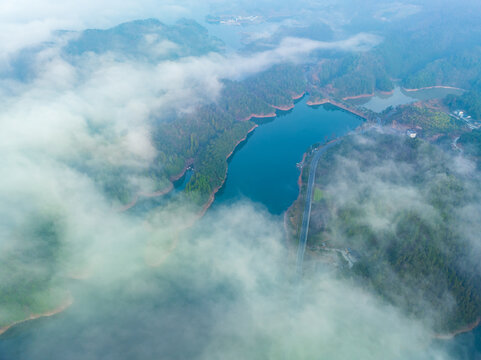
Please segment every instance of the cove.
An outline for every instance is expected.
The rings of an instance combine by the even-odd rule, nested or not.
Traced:
[[[347,100],[348,102],[354,105],[363,107],[375,112],[381,112],[390,106],[394,107],[400,105],[412,103],[418,101],[424,101],[432,99],[444,99],[448,94],[459,95],[463,93],[463,91],[459,89],[449,88],[433,88],[423,89],[416,91],[406,91],[398,86],[393,89],[392,93],[388,94],[377,93],[373,96],[364,98]]]
[[[278,112],[278,117],[267,120],[263,119],[256,120],[260,125],[236,150],[229,160],[227,177],[223,186],[216,195],[212,208],[222,205],[228,205],[241,200],[246,199],[262,205],[272,214],[280,215],[291,205],[298,195],[298,186],[297,182],[299,174],[296,164],[302,160],[303,155],[310,146],[316,143],[322,143],[329,139],[346,135],[350,131],[362,124],[363,120],[355,115],[329,104],[318,106],[307,106],[305,96],[290,111]]]
[[[140,355],[144,349],[148,349],[150,358],[189,359],[197,357],[209,341],[209,335],[217,323],[212,318],[224,316],[226,310],[211,305],[218,303],[229,305],[236,298],[228,283],[207,284],[205,289],[196,285],[196,277],[184,276],[179,283],[172,281],[174,266],[170,271],[168,265],[160,270],[143,274],[141,285],[147,291],[135,291],[131,293],[128,289],[138,289],[137,278],[126,278],[120,289],[114,288],[106,290],[103,285],[87,282],[72,283],[72,292],[75,302],[70,308],[55,316],[26,322],[12,328],[0,338],[0,359],[34,360],[77,359],[83,358],[98,359],[107,357],[119,359],[146,358]],[[223,187],[216,197],[213,207],[248,199],[260,204],[274,214],[280,214],[288,208],[298,195],[298,184],[299,170],[296,166],[309,146],[335,136],[341,136],[360,125],[363,120],[354,115],[328,104],[314,108],[306,105],[306,99],[301,99],[292,110],[280,113],[275,119],[259,121],[260,126],[238,147],[230,159],[227,179]],[[174,184],[173,196],[182,190],[192,174],[192,169]],[[139,204],[139,209],[146,211],[157,206],[157,199]]]

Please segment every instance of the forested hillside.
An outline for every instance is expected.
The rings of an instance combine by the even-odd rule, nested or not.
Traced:
[[[480,221],[480,212],[472,209],[480,206],[477,191],[480,185],[478,173],[466,176],[456,171],[453,158],[438,148],[424,141],[396,135],[386,135],[371,132],[364,136],[354,136],[344,139],[341,144],[328,151],[319,163],[316,181],[317,198],[313,201],[308,244],[311,256],[322,257],[329,252],[323,248],[347,248],[359,255],[358,260],[350,270],[346,264],[341,272],[378,293],[385,301],[395,304],[414,316],[431,320],[438,331],[451,331],[474,322],[481,314],[481,277],[471,270],[476,267],[477,260],[472,251],[470,232],[475,230],[472,221]],[[300,208],[292,207],[300,222]],[[468,207],[471,211],[467,219],[465,211]]]
[[[181,19],[171,26],[154,19],[148,19],[124,23],[112,28],[103,30],[97,29],[86,30],[75,36],[63,49],[66,57],[75,56],[90,52],[97,53],[111,53],[123,57],[131,57],[153,61],[167,59],[171,60],[186,56],[198,56],[214,51],[221,51],[225,45],[220,39],[210,36],[205,28],[193,20]]]
[[[372,94],[376,91],[383,91],[387,92],[393,90],[393,84],[383,66],[381,59],[370,53],[362,53],[364,54],[350,55],[339,58],[329,59],[322,59],[318,64],[311,66],[309,73],[309,82],[312,87],[311,94],[314,97],[319,94],[324,94],[323,98],[328,96],[338,98],[370,94]]]
[[[236,143],[247,135],[248,130],[255,124],[248,120],[251,116],[275,115],[274,107],[288,107],[293,106],[293,98],[302,94],[305,88],[304,74],[302,68],[292,65],[280,65],[239,82],[225,81],[221,95],[216,103],[199,107],[194,113],[182,115],[166,122],[159,122],[154,135],[154,141],[159,153],[159,163],[164,164],[165,176],[172,177],[180,173],[187,163],[192,163],[195,169],[195,173],[186,189],[191,199],[201,205],[207,200],[214,189],[220,186],[224,178],[227,164],[226,159],[227,155],[234,150]]]
[[[466,155],[474,158],[481,170],[481,129],[476,129],[471,132],[464,133],[459,137],[458,143],[462,146],[463,150]]]
[[[467,40],[457,41],[454,35],[442,30],[440,17],[435,16],[427,22],[438,32],[419,28],[411,23],[405,30],[413,36],[400,35],[396,26],[387,28],[382,42],[371,50],[360,52],[317,52],[305,65],[281,64],[239,81],[222,80],[223,87],[219,97],[211,104],[200,105],[191,113],[168,114],[161,119],[152,119],[152,139],[158,155],[148,170],[135,174],[150,179],[156,191],[168,189],[170,180],[180,175],[187,165],[193,164],[196,172],[186,190],[200,204],[206,201],[212,191],[221,184],[226,165],[225,158],[239,139],[243,138],[254,123],[240,123],[256,115],[263,116],[273,115],[276,109],[287,109],[293,106],[293,99],[307,91],[312,99],[332,98],[339,101],[345,98],[372,94],[377,91],[388,92],[392,90],[396,81],[407,87],[418,87],[445,85],[464,87],[472,90],[459,97],[449,97],[446,101],[451,108],[463,108],[474,117],[481,116],[476,80],[481,74],[481,51]],[[223,44],[219,39],[209,36],[208,31],[194,21],[182,20],[173,25],[167,25],[153,19],[126,23],[107,30],[87,30],[73,37],[63,49],[65,57],[75,61],[76,57],[90,53],[107,53],[149,62],[223,51]],[[443,113],[420,107],[401,107],[391,114],[388,123],[417,127],[421,135],[430,136],[459,130],[460,126]],[[79,164],[84,172],[92,173],[110,198],[127,204],[135,195],[135,191],[126,179],[138,170],[130,168],[113,168],[106,165],[99,171],[85,163]],[[280,41],[283,36],[308,36],[320,39],[329,39],[333,35],[323,26],[311,26],[306,28],[282,27],[270,41]],[[153,52],[152,47],[161,46],[169,51]],[[463,34],[467,29],[456,27],[455,33]],[[479,28],[473,23],[472,32]],[[249,47],[243,50],[248,55]]]

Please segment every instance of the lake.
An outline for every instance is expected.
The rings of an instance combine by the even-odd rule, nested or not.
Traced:
[[[118,287],[105,291],[104,284],[72,284],[72,291],[76,302],[60,315],[28,322],[18,325],[0,337],[0,360],[111,359],[141,359],[152,358],[191,359],[203,353],[216,324],[212,319],[220,319],[235,300],[236,295],[229,283],[211,284],[207,281],[201,286],[197,284],[195,276],[188,276],[191,269],[187,269],[186,274],[178,274],[179,267],[166,265],[161,271],[153,271],[143,275],[139,284],[137,278],[129,277]],[[299,169],[295,166],[310,145],[344,135],[361,124],[363,120],[354,115],[328,104],[314,108],[306,105],[306,99],[301,99],[291,111],[279,113],[278,118],[259,121],[260,125],[237,149],[229,161],[228,175],[224,185],[217,195],[209,214],[217,207],[230,204],[243,199],[253,201],[277,216],[281,216],[297,197]],[[448,342],[441,342],[454,354],[478,354],[481,331],[476,330]],[[191,175],[189,171],[186,176],[176,183],[176,191],[181,191]],[[188,265],[188,259],[181,254],[180,261]]]
[[[192,358],[201,351],[207,340],[210,328],[214,326],[208,314],[212,311],[212,297],[226,304],[233,298],[228,286],[212,289],[197,288],[190,277],[183,278],[181,288],[175,285],[174,279],[179,275],[170,273],[167,266],[166,272],[148,274],[143,281],[150,284],[145,292],[129,294],[127,301],[122,288],[137,288],[137,279],[126,279],[121,289],[105,291],[100,287],[80,283],[71,285],[75,301],[69,309],[55,316],[27,322],[16,326],[0,337],[0,359],[63,359],[104,358],[108,351],[108,358],[142,358],[142,349],[149,349],[150,353],[181,359]],[[360,125],[363,119],[327,104],[316,108],[307,106],[305,97],[290,111],[280,112],[277,118],[259,120],[260,126],[239,146],[230,159],[227,180],[216,196],[213,208],[245,199],[253,201],[276,215],[282,214],[298,196],[297,180],[300,172],[295,163],[300,161],[307,148],[314,143],[345,134]],[[136,211],[142,213],[160,205],[162,200],[140,202]],[[190,170],[185,177],[176,182],[175,189],[170,196],[183,189],[191,174]],[[148,334],[163,334],[163,341]],[[186,347],[179,349],[178,343],[189,343]],[[183,331],[187,327],[191,328],[190,333]]]
[[[450,94],[459,95],[464,92],[461,90],[445,88],[439,88],[427,89],[416,91],[411,91],[409,92],[404,90],[399,87],[396,87],[391,94],[376,93],[374,96],[370,97],[348,100],[352,104],[364,107],[375,112],[381,112],[390,106],[396,106],[415,102],[421,100],[440,99]]]
[[[280,112],[275,120],[259,120],[261,124],[235,152],[229,162],[228,175],[224,185],[216,196],[213,207],[232,203],[245,198],[265,206],[272,214],[281,215],[294,201],[298,195],[298,184],[299,170],[296,165],[302,158],[307,149],[313,144],[344,135],[361,124],[363,120],[350,113],[328,104],[318,107],[311,107],[306,104],[306,98],[303,98],[293,109],[287,112]]]

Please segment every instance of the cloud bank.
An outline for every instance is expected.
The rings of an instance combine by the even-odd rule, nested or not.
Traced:
[[[306,359],[319,358],[342,359],[353,357],[361,359],[444,359],[442,353],[426,347],[432,332],[417,320],[407,318],[396,309],[380,301],[354,284],[321,273],[313,274],[299,283],[293,274],[287,250],[280,242],[282,227],[278,220],[248,204],[238,204],[210,214],[189,231],[183,232],[176,249],[160,267],[152,268],[138,261],[139,252],[133,242],[123,241],[132,235],[157,238],[170,227],[172,232],[177,225],[165,226],[155,234],[140,233],[138,228],[122,236],[127,224],[106,222],[117,226],[101,236],[112,237],[112,247],[107,246],[105,240],[86,251],[89,255],[108,258],[110,253],[115,259],[103,263],[96,273],[71,287],[76,300],[73,306],[56,320],[41,322],[35,332],[26,334],[19,350],[19,360],[35,355],[36,359],[50,358],[52,346],[58,359],[100,358],[155,358],[160,357],[202,359]]]

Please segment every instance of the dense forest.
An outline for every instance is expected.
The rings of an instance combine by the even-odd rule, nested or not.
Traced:
[[[171,60],[186,56],[198,56],[214,51],[223,51],[224,45],[220,39],[210,36],[205,28],[193,20],[181,19],[171,26],[154,19],[148,19],[124,23],[112,28],[103,30],[97,29],[85,30],[67,44],[63,50],[66,57],[77,56],[88,52],[113,54],[124,57],[132,57],[148,61]],[[153,47],[163,45],[164,51],[152,51]]]
[[[369,120],[378,117],[397,136],[371,132],[364,135],[345,138],[322,157],[313,196],[312,219],[309,231],[308,258],[318,260],[327,254],[327,248],[350,249],[359,255],[351,268],[338,256],[339,275],[376,293],[385,301],[398,306],[414,317],[431,320],[438,331],[450,331],[472,323],[481,316],[481,279],[478,272],[479,253],[474,252],[468,233],[480,234],[473,226],[480,223],[481,130],[468,131],[463,123],[448,115],[446,110],[462,109],[474,118],[481,120],[481,25],[454,2],[452,16],[439,13],[416,15],[405,21],[382,21],[378,27],[358,29],[348,23],[338,29],[316,19],[309,26],[302,26],[292,19],[270,29],[274,32],[270,38],[251,43],[234,56],[250,58],[255,52],[276,49],[285,37],[309,38],[314,41],[342,41],[362,32],[379,37],[379,44],[358,52],[347,46],[345,50],[331,50],[337,46],[326,43],[325,50],[299,52],[304,58],[284,56],[297,62],[278,64],[283,55],[273,59],[269,69],[245,77],[213,80],[222,84],[219,94],[211,103],[193,102],[191,112],[156,109],[147,115],[148,138],[153,144],[152,158],[139,165],[136,161],[117,163],[76,145],[90,145],[72,142],[73,157],[60,157],[60,163],[92,180],[94,190],[101,192],[113,212],[136,199],[138,194],[171,189],[173,182],[192,164],[194,171],[183,197],[201,209],[225,180],[227,157],[255,125],[255,116],[269,117],[294,105],[295,99],[305,93],[313,100],[327,98],[341,103],[346,98],[391,91],[397,86],[411,89],[438,86],[458,87],[466,90],[462,95],[449,95],[438,109],[429,108],[426,104],[404,105],[388,109],[380,114],[368,113]],[[58,32],[58,44],[44,43],[13,52],[0,78],[10,85],[4,88],[19,93],[43,83],[42,76],[59,76],[58,82],[82,82],[80,78],[92,66],[105,60],[147,68],[184,58],[215,55],[215,59],[230,60],[225,44],[195,21],[183,19],[169,25],[153,18],[125,23],[109,29]],[[73,247],[65,241],[69,224],[63,209],[35,208],[36,198],[26,202],[30,207],[5,228],[13,229],[2,234],[7,240],[0,248],[0,327],[58,308],[68,300],[69,295],[65,290],[65,278],[77,275],[63,259],[72,259],[65,252]],[[108,125],[96,127],[94,120],[86,119],[87,135],[117,146],[125,141],[124,132],[118,134]],[[459,149],[468,159],[456,157],[425,141],[443,138],[450,148],[458,136]],[[289,211],[294,238],[301,219],[303,200],[302,195]],[[39,76],[38,72],[49,59],[48,54],[59,51],[58,63],[50,64],[54,71]],[[62,65],[79,69],[77,80],[63,79]],[[105,123],[116,124],[116,108],[112,113],[99,115],[109,118]],[[407,128],[416,129],[418,136],[414,140],[403,135]],[[70,96],[79,89],[74,86],[63,95]],[[15,98],[6,91],[5,105]],[[42,140],[43,132],[31,136]]]
[[[309,84],[310,88],[309,91],[312,97],[329,97],[340,98],[368,94],[372,94],[376,91],[390,92],[394,86],[378,57],[371,53],[362,53],[360,54],[343,56],[339,58],[327,59],[323,59],[316,64],[310,66],[308,74]]]
[[[148,170],[139,171],[131,168],[113,168],[107,164],[100,167],[78,163],[81,170],[94,176],[109,198],[125,204],[131,201],[137,192],[142,191],[129,183],[128,178],[133,175],[150,179],[155,191],[169,188],[171,180],[181,174],[187,165],[193,164],[196,172],[186,190],[199,205],[206,201],[212,191],[221,184],[226,168],[225,158],[253,125],[248,119],[253,115],[267,116],[275,113],[276,108],[288,108],[293,106],[293,99],[307,91],[311,99],[329,98],[340,101],[344,98],[382,91],[389,93],[399,81],[404,87],[420,87],[438,85],[449,85],[473,89],[460,96],[449,97],[445,100],[451,108],[463,108],[475,117],[481,116],[480,97],[475,80],[481,73],[481,50],[469,42],[459,41],[440,27],[441,19],[434,17],[427,21],[438,33],[412,26],[404,29],[413,36],[400,36],[399,29],[388,28],[383,41],[371,50],[356,53],[344,52],[317,52],[303,65],[281,64],[241,80],[222,80],[223,88],[215,103],[198,106],[192,113],[169,114],[161,119],[152,119],[152,139],[158,155]],[[223,51],[223,42],[209,35],[206,29],[194,21],[182,20],[173,25],[167,25],[153,19],[127,23],[105,30],[87,30],[70,40],[64,48],[64,56],[72,61],[88,52],[116,54],[123,57],[132,57],[140,61],[156,61]],[[419,128],[420,135],[429,136],[459,131],[460,125],[441,112],[419,107],[401,107],[388,114],[386,123]],[[308,36],[326,41],[333,36],[324,25],[303,27],[282,27],[270,41],[280,40],[284,36]],[[164,53],[156,53],[149,50],[155,44],[166,43],[181,44]],[[244,53],[258,49],[261,44],[253,43],[250,50],[246,47]],[[456,33],[463,34],[467,29],[456,27]],[[478,31],[474,23],[472,31]]]
[[[476,191],[480,185],[478,175],[463,176],[454,169],[452,157],[433,145],[418,139],[370,132],[366,136],[347,137],[337,146],[327,152],[319,162],[309,233],[308,245],[314,258],[322,257],[326,252],[325,248],[348,248],[359,254],[359,261],[349,270],[347,266],[342,267],[341,273],[378,293],[385,301],[395,304],[414,316],[431,320],[438,331],[451,331],[474,322],[481,314],[481,277],[471,270],[477,261],[472,252],[472,245],[467,238],[470,222],[462,218],[463,209],[480,204]],[[301,206],[293,206],[290,213],[300,224]],[[478,211],[474,216],[480,220]]]
[[[406,88],[413,89],[435,86],[450,86],[477,91],[460,99],[460,103],[474,114],[473,117],[479,118],[479,99],[481,71],[481,49],[477,40],[481,34],[481,27],[472,19],[468,19],[460,9],[452,9],[449,20],[439,12],[432,12],[429,17],[421,16],[413,16],[412,22],[393,24],[383,27],[383,40],[379,45],[368,51],[355,54],[338,53],[324,54],[309,68],[308,76],[311,95],[318,98],[327,97],[335,97],[340,98],[365,94],[371,94],[377,91],[391,91],[394,83]]]
[[[139,192],[162,191],[171,187],[170,182],[184,171],[187,165],[194,165],[195,173],[186,189],[189,196],[197,205],[203,205],[213,190],[221,184],[225,175],[227,155],[232,152],[237,142],[244,137],[254,124],[249,120],[253,116],[274,116],[276,109],[293,107],[293,99],[303,94],[306,88],[305,74],[302,66],[290,64],[281,64],[239,81],[221,80],[223,86],[219,97],[212,104],[201,104],[190,112],[164,114],[158,118],[151,119],[151,137],[157,156],[147,169],[126,166],[120,167],[105,163],[100,164],[96,158],[74,160],[69,165],[89,175],[98,183],[108,199],[125,204],[131,202]],[[171,26],[154,19],[148,19],[125,23],[106,30],[94,29],[75,34],[62,49],[62,55],[66,60],[74,63],[91,53],[107,53],[121,61],[125,58],[132,58],[136,61],[151,63],[164,60],[174,60],[180,57],[205,55],[210,52],[223,52],[224,44],[217,38],[210,36],[205,28],[191,20],[180,20]],[[147,180],[154,188],[144,189],[130,180],[134,177]],[[109,129],[96,128],[92,125],[91,133],[103,132]],[[162,47],[170,50],[160,52],[152,51],[152,47]]]
[[[474,131],[464,133],[460,136],[458,142],[462,147],[465,155],[474,158],[478,166],[481,170],[481,130],[479,129],[472,130]]]
[[[275,115],[275,110],[273,106],[282,107],[288,107],[293,106],[293,98],[302,94],[305,88],[304,74],[301,68],[293,65],[280,65],[239,82],[229,81],[224,81],[224,87],[217,103],[202,106],[196,109],[195,113],[183,115],[166,122],[161,122],[157,125],[153,136],[155,144],[159,152],[158,162],[164,164],[165,176],[171,178],[181,172],[187,163],[193,163],[196,172],[185,190],[194,201],[201,206],[209,197],[213,190],[222,184],[227,166],[226,158],[229,153],[233,151],[236,143],[247,135],[254,123],[247,120],[253,115]]]
[[[468,91],[459,96],[453,95],[448,95],[444,101],[449,108],[453,111],[458,110],[462,110],[466,112],[470,116],[475,119],[481,119],[481,88],[474,90]]]
[[[425,64],[423,68],[407,76],[402,84],[407,88],[418,88],[441,85],[448,86],[453,86],[468,89],[475,87],[478,80],[481,74],[481,47],[477,46],[469,49],[466,49],[461,52],[456,52],[448,56],[439,58]]]

